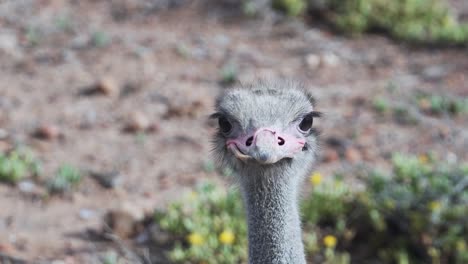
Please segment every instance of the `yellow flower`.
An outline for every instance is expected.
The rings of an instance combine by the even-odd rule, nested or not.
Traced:
[[[202,235],[198,233],[191,233],[191,234],[187,236],[187,239],[190,244],[195,246],[200,245],[204,243],[204,239]]]
[[[431,211],[436,211],[440,209],[441,207],[441,203],[438,201],[433,201],[429,203],[428,206]]]
[[[421,155],[419,155],[418,159],[421,164],[427,164],[429,161],[429,159],[427,155],[423,154]]]
[[[310,177],[310,181],[313,186],[315,186],[319,185],[322,181],[322,175],[318,172],[314,172]]]
[[[328,235],[324,237],[323,242],[326,247],[330,248],[334,248],[336,246],[337,242],[337,238],[335,236],[331,235]]]
[[[227,230],[224,230],[219,236],[219,238],[220,242],[224,244],[229,245],[233,243],[235,239],[235,235],[231,231]]]

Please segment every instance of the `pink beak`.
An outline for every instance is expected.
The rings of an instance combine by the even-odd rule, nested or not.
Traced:
[[[237,158],[245,162],[249,160],[254,160],[261,164],[273,164],[285,158],[293,158],[295,154],[301,151],[304,146],[305,141],[287,133],[277,133],[274,129],[266,128],[260,128],[253,133],[235,139],[227,140],[227,146]]]

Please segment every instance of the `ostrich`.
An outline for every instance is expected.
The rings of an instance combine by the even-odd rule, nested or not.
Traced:
[[[218,119],[218,130],[214,137],[214,152],[222,166],[230,167],[235,173],[235,178],[239,184],[247,214],[249,252],[249,264],[264,264],[277,263],[300,264],[306,263],[301,234],[301,225],[298,204],[298,194],[303,178],[311,172],[311,166],[316,158],[317,146],[317,132],[312,126],[314,117],[319,117],[320,113],[314,110],[312,98],[299,85],[292,82],[279,82],[275,83],[259,83],[250,87],[237,88],[228,90],[219,97],[216,103],[216,112],[211,116]]]

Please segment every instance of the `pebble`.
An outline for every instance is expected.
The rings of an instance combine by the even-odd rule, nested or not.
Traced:
[[[339,159],[339,155],[337,151],[333,149],[328,149],[324,152],[323,157],[323,161],[327,163],[329,162],[333,162],[338,160]]]
[[[224,47],[229,45],[231,42],[231,40],[229,36],[222,34],[217,34],[213,39],[213,43],[218,46]]]
[[[45,124],[40,126],[36,129],[35,136],[41,139],[48,140],[52,140],[57,138],[62,135],[61,134],[60,130],[57,126],[49,124]]]
[[[423,69],[422,74],[423,78],[427,80],[436,81],[441,79],[445,77],[449,72],[449,70],[447,66],[441,65],[431,65],[433,66],[429,66]]]
[[[22,56],[22,53],[15,33],[13,32],[7,32],[3,31],[1,32],[0,33],[0,51],[5,53],[11,56],[18,58]]]
[[[167,114],[166,112],[165,117],[165,118],[180,117],[196,117],[200,115],[206,107],[207,103],[201,100],[195,100],[191,102],[172,102],[168,104]]]
[[[361,155],[359,151],[356,148],[352,147],[348,147],[345,151],[345,156],[346,160],[353,163],[361,161]]]
[[[339,56],[332,52],[324,52],[326,53],[319,54],[311,53],[307,55],[306,54],[305,61],[306,64],[309,69],[314,70],[320,68],[330,68],[335,67],[339,65],[341,60]]]
[[[79,210],[79,215],[80,219],[84,220],[88,220],[95,217],[96,216],[96,212],[93,210],[84,208]]]
[[[139,132],[144,131],[149,128],[150,124],[150,122],[146,116],[146,115],[140,112],[133,112],[128,118],[128,123],[127,121],[126,129],[130,132]]]
[[[104,77],[97,82],[95,87],[98,92],[108,96],[113,96],[118,95],[119,92],[119,88],[116,81],[113,78],[109,77]]]
[[[0,128],[0,140],[2,140],[6,139],[9,135],[7,131],[5,130]]]
[[[109,172],[91,172],[91,176],[100,184],[104,187],[107,188],[114,188],[122,184],[122,174],[118,171],[111,171]]]
[[[320,65],[321,64],[321,60],[320,56],[319,56],[315,54],[308,54],[305,59],[306,63],[309,68],[313,70],[313,69],[317,69]]]
[[[32,181],[26,180],[27,181],[22,181],[17,184],[19,190],[24,193],[29,193],[33,192],[36,187],[36,186]]]
[[[82,35],[78,35],[71,40],[70,43],[70,47],[77,50],[86,48],[88,45],[90,41],[90,37],[89,36],[85,34],[80,34]]]
[[[339,65],[340,63],[340,59],[338,56],[331,52],[327,52],[327,53],[322,54],[321,58],[320,65],[324,67],[335,67]]]
[[[111,229],[114,234],[122,238],[129,238],[134,234],[135,230],[135,225],[137,220],[132,214],[127,211],[123,210],[110,210],[106,215],[104,221],[107,226]]]

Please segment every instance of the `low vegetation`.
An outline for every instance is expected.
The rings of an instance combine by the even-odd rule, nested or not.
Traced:
[[[232,62],[225,64],[221,69],[220,76],[221,74],[221,84],[226,85],[231,85],[237,81],[239,72],[237,64],[236,64]]]
[[[400,0],[396,1],[378,0],[272,0],[268,1],[256,0],[244,0],[243,8],[247,14],[257,13],[266,8],[263,3],[267,2],[272,8],[283,12],[289,16],[298,16],[309,12],[320,17],[344,33],[352,35],[361,34],[367,32],[384,32],[396,39],[414,43],[444,45],[466,45],[468,41],[468,24],[459,22],[457,18],[449,8],[445,0]]]
[[[466,263],[468,259],[467,246],[468,226],[465,220],[468,210],[468,166],[438,162],[424,154],[418,157],[394,155],[392,174],[388,175],[368,169],[363,170],[358,174],[361,187],[350,189],[339,175],[325,179],[321,174],[315,172],[310,178],[311,191],[302,204],[302,212],[304,224],[304,240],[309,259],[313,263],[360,263],[377,261],[381,263]],[[227,193],[211,184],[205,184],[192,193],[183,202],[172,204],[167,210],[157,212],[155,219],[160,228],[170,234],[175,240],[168,255],[174,262],[209,263],[234,263],[245,262],[247,245],[245,220],[241,200],[237,191],[233,189]]]
[[[171,259],[176,262],[182,262],[186,261],[198,263],[237,263],[240,261],[246,262],[247,227],[244,222],[244,211],[237,191],[226,192],[212,184],[204,184],[186,198],[183,202],[170,205],[167,210],[156,213],[156,221],[162,229],[173,235],[176,241],[173,248],[169,254]]]
[[[81,182],[82,178],[80,171],[76,168],[70,165],[62,165],[58,170],[54,177],[47,182],[47,187],[50,193],[63,193],[70,190]]]
[[[355,34],[372,31],[379,31],[388,33],[392,37],[406,41],[419,43],[467,45],[468,41],[468,24],[463,24],[458,22],[455,16],[448,7],[446,2],[442,0],[402,0],[396,1],[374,0],[348,0],[344,1],[334,0],[328,0],[324,1],[309,1],[312,2],[322,2],[321,8],[327,11],[326,19],[333,24],[339,29],[346,33]]]
[[[36,160],[34,156],[28,149],[24,148],[17,148],[7,153],[0,153],[0,182],[15,183],[22,179],[27,177],[32,176],[38,175],[40,168],[40,163]]]
[[[438,95],[422,93],[417,96],[417,100],[419,108],[422,112],[429,114],[436,115],[448,114],[449,115],[455,116],[468,113],[468,99],[463,97],[450,97],[442,95]]]

